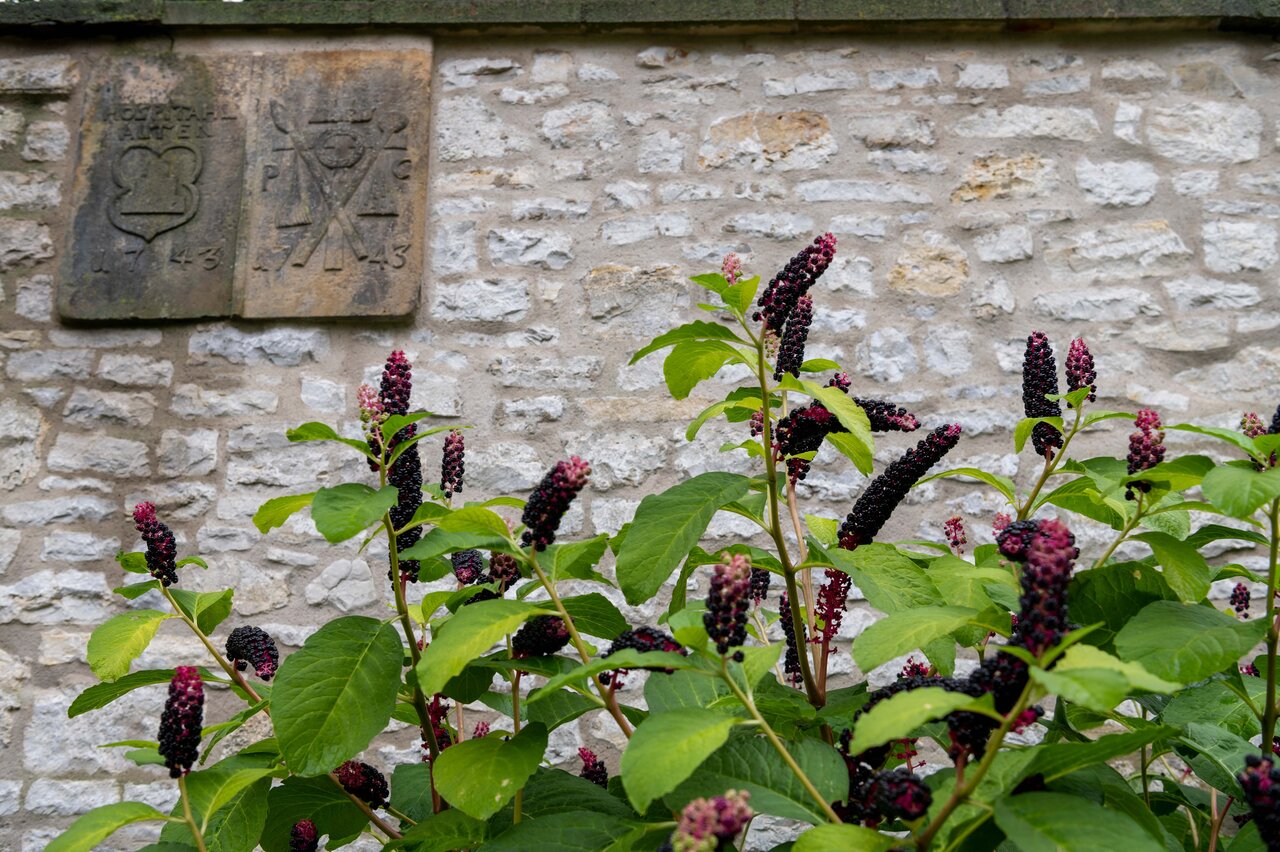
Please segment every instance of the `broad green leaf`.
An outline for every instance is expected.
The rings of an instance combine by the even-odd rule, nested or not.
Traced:
[[[616,606],[603,595],[596,592],[563,599],[563,605],[579,631],[588,635],[611,640],[630,627]]]
[[[858,470],[865,475],[870,475],[874,442],[867,413],[844,392],[834,387],[826,387],[813,382],[785,378],[780,387],[797,389],[815,399],[834,414],[847,433],[831,433],[827,440],[853,461]]]
[[[1014,437],[1015,451],[1020,453],[1031,435],[1036,425],[1040,423],[1046,423],[1053,427],[1059,434],[1063,433],[1063,419],[1059,416],[1052,416],[1048,417],[1031,417],[1022,419],[1016,424]]]
[[[87,650],[87,662],[96,676],[102,681],[115,681],[128,673],[132,661],[143,653],[155,635],[161,623],[174,616],[157,610],[143,609],[123,613],[110,619],[94,630],[89,639]]]
[[[201,631],[208,635],[212,633],[220,623],[231,614],[234,589],[227,589],[220,592],[196,592],[172,587],[170,592],[180,609],[200,627]]]
[[[1079,572],[1072,580],[1068,594],[1072,619],[1084,624],[1103,623],[1108,633],[1090,641],[1108,641],[1134,616],[1145,606],[1158,600],[1176,600],[1176,595],[1169,587],[1163,575],[1152,567],[1138,563],[1112,563],[1101,568]]]
[[[1147,532],[1131,537],[1147,544],[1155,555],[1157,563],[1162,567],[1165,580],[1182,601],[1188,603],[1200,602],[1207,594],[1213,578],[1213,571],[1196,548],[1163,532]]]
[[[505,521],[493,511],[476,506],[458,509],[435,519],[434,524],[441,530],[458,533],[470,533],[480,535],[490,535],[501,538],[507,538],[510,534]]]
[[[316,492],[310,492],[304,494],[284,496],[271,499],[262,504],[252,517],[252,521],[261,533],[265,534],[272,529],[283,525],[285,521],[295,513],[311,504]]]
[[[400,553],[401,559],[409,559],[425,561],[447,554],[464,550],[473,549],[496,551],[503,553],[514,554],[516,550],[507,538],[493,535],[462,532],[454,532],[438,529],[432,529],[416,544]]]
[[[943,599],[953,605],[966,607],[981,611],[992,606],[993,602],[988,589],[993,586],[1004,586],[1012,597],[1016,598],[1020,591],[1017,582],[1009,570],[976,566],[963,559],[948,555],[935,559],[929,564],[928,575],[938,589]]]
[[[1262,620],[1241,621],[1209,607],[1168,601],[1157,601],[1146,606],[1116,635],[1115,644],[1118,654],[1122,659],[1141,664],[1148,672],[1165,679],[1185,683],[1194,683],[1235,664],[1238,659],[1262,640],[1266,627]]]
[[[757,813],[814,823],[825,821],[824,813],[770,743],[761,736],[737,736],[709,756],[690,777],[664,798],[664,803],[673,811],[679,811],[694,798],[722,795],[727,789],[746,790],[751,794],[751,807]],[[790,754],[827,802],[844,801],[848,795],[848,771],[843,760],[835,749],[816,739],[805,739],[785,744]]]
[[[693,773],[709,755],[724,744],[736,720],[711,710],[690,708],[652,714],[635,729],[621,760],[622,783],[629,800],[639,813],[645,813],[651,803],[670,792]]]
[[[165,821],[170,818],[151,806],[138,802],[120,802],[94,808],[81,816],[63,833],[51,841],[45,848],[47,852],[89,852],[117,830],[129,824],[147,821]]]
[[[407,849],[413,852],[453,852],[457,850],[478,848],[483,842],[487,833],[486,822],[474,819],[456,808],[450,808],[423,820],[405,832],[403,839],[386,845],[386,849]]]
[[[993,487],[1004,496],[1010,505],[1017,505],[1016,488],[1011,479],[973,467],[963,467],[941,472],[916,481],[915,487],[936,479],[956,477],[967,477],[979,480]]]
[[[1247,541],[1265,547],[1269,543],[1267,538],[1254,530],[1239,529],[1217,524],[1208,524],[1188,536],[1185,542],[1198,549],[1211,542],[1222,540],[1234,540]]]
[[[379,426],[379,431],[384,443],[390,443],[393,437],[406,427],[422,420],[437,416],[431,411],[415,411],[403,415],[395,414],[388,416]],[[456,427],[443,427],[447,429]]]
[[[784,646],[783,642],[775,642],[765,646],[749,646],[738,649],[738,653],[742,654],[743,658],[740,664],[748,685],[753,691],[763,678],[771,672],[779,659]]]
[[[914,608],[943,603],[943,599],[925,569],[891,545],[880,543],[859,546],[856,550],[832,549],[826,554],[837,568],[850,575],[854,583],[873,607],[890,614]]]
[[[1144,481],[1163,484],[1172,491],[1181,491],[1200,484],[1205,476],[1214,466],[1214,462],[1206,456],[1193,454],[1182,456],[1162,462],[1133,476]]]
[[[315,493],[311,508],[312,518],[319,532],[331,543],[341,542],[356,536],[380,520],[397,501],[397,488],[389,485],[377,490],[365,485],[356,483],[345,483],[334,487],[321,489]]]
[[[1085,767],[1110,761],[1136,752],[1143,747],[1176,733],[1171,727],[1157,725],[1136,731],[1103,736],[1094,741],[1047,744],[1036,748],[1025,774],[1042,774],[1046,781],[1053,781]]]
[[[526,784],[523,800],[523,811],[525,815],[535,818],[548,815],[585,810],[607,814],[626,819],[635,817],[634,811],[623,800],[591,782],[568,772],[540,767]]]
[[[1119,499],[1100,492],[1089,477],[1081,477],[1065,483],[1037,500],[1037,505],[1051,504],[1107,525],[1116,530],[1123,529],[1126,516],[1122,506],[1117,505]]]
[[[721,294],[722,298],[729,307],[735,309],[739,313],[745,313],[755,299],[760,281],[760,276],[752,276],[741,280],[727,288]]]
[[[640,652],[633,649],[623,649],[605,658],[597,658],[587,664],[576,666],[569,670],[550,677],[544,685],[529,695],[527,703],[532,704],[561,688],[584,683],[591,677],[602,672],[620,669],[688,669],[698,666],[694,659],[672,652]],[[655,680],[650,678],[650,684]]]
[[[855,723],[850,753],[856,754],[906,736],[926,722],[941,718],[958,709],[972,709],[976,699],[968,695],[933,687],[925,687],[900,693],[878,703],[868,712],[859,717]]]
[[[604,577],[594,570],[594,566],[599,562],[608,548],[608,534],[602,534],[593,538],[570,543],[550,545],[547,550],[539,554],[540,564],[544,555],[551,555],[551,576],[553,581],[564,579],[584,579],[608,582]]]
[[[441,752],[434,765],[437,790],[446,801],[476,819],[486,819],[494,814],[521,789],[539,765],[547,743],[547,731],[540,723],[530,723],[508,741],[498,734],[463,741]]]
[[[700,539],[717,510],[748,495],[749,480],[744,476],[723,472],[708,472],[694,477],[661,493],[647,496],[641,501],[629,531],[617,553],[616,574],[627,602],[635,606],[653,597]]]
[[[644,689],[645,701],[652,713],[663,713],[678,709],[709,707],[723,697],[731,694],[729,688],[722,680],[691,671],[676,671],[670,675],[659,677],[649,676]]]
[[[277,772],[272,765],[276,758],[268,752],[233,755],[205,769],[190,773],[185,780],[193,816],[208,841],[216,823],[221,829],[221,844],[223,848],[251,849],[256,846],[261,827],[261,821],[252,837],[245,837],[238,827],[243,818],[257,816],[256,811],[246,811],[237,816],[234,802],[241,793],[261,781],[265,782],[261,791],[264,799],[269,776]],[[266,805],[265,799],[261,804],[260,819],[265,821]],[[185,826],[177,827],[187,840],[192,839]],[[165,834],[172,834],[174,827],[168,827]],[[175,815],[182,815],[180,807],[175,810]]]
[[[690,277],[691,281],[719,295],[723,293],[730,285],[729,281],[723,274],[715,272],[698,274]]]
[[[590,698],[570,689],[561,689],[541,694],[539,701],[525,705],[524,710],[528,721],[542,723],[549,732],[565,724],[600,706],[599,699]]]
[[[831,432],[826,435],[825,440],[853,463],[856,469],[865,474],[869,475],[872,467],[873,451],[869,444],[863,442],[856,435],[846,432]]]
[[[1213,505],[1232,517],[1248,518],[1259,508],[1280,496],[1280,468],[1272,468],[1261,472],[1254,470],[1251,464],[1246,462],[1238,465],[1233,463],[1216,467],[1205,476],[1201,485],[1204,496]]]
[[[1113,670],[1101,668],[1075,668],[1063,671],[1056,670],[1048,671],[1034,666],[1031,670],[1031,677],[1049,693],[1061,696],[1072,702],[1101,713],[1108,713],[1125,699],[1128,692],[1128,680],[1121,674]]]
[[[208,852],[251,852],[256,848],[268,814],[267,794],[270,787],[270,779],[263,778],[236,793],[229,802],[211,815],[202,833]],[[162,830],[161,841],[194,845],[194,839],[186,824],[171,822]],[[181,816],[181,805],[174,809],[174,816]]]
[[[1214,724],[1195,722],[1187,725],[1185,732],[1179,740],[1197,754],[1188,760],[1200,779],[1220,790],[1234,795],[1240,788],[1235,776],[1244,768],[1246,756],[1258,754],[1258,748],[1243,738]]]
[[[855,660],[862,671],[867,672],[901,654],[924,646],[967,625],[978,612],[964,607],[932,606],[892,613],[868,627],[854,640],[852,651]]]
[[[200,759],[201,765],[206,761],[216,746],[227,736],[237,731],[252,718],[269,707],[270,699],[268,694],[262,700],[245,707],[225,721],[203,728],[203,734],[205,738],[202,743],[203,748]]]
[[[305,778],[290,775],[280,785],[271,789],[267,796],[268,816],[260,842],[264,852],[290,852],[290,831],[296,822],[305,819],[313,821],[319,834],[329,836],[329,847],[335,848],[355,838],[368,824],[368,818],[345,794],[340,786],[329,777]]]
[[[995,818],[998,825],[1021,852],[1096,852],[1103,849],[1123,849],[1127,852],[1164,852],[1163,848],[1144,830],[1130,818],[1086,799],[1059,793],[1035,792],[1001,799],[995,804]]]
[[[898,838],[881,834],[873,829],[847,824],[826,824],[818,825],[800,835],[791,848],[791,852],[882,852],[891,848],[898,842]]]
[[[122,569],[131,573],[142,574],[149,574],[144,552],[128,552],[120,551],[115,555],[115,559]]]
[[[825,546],[832,547],[836,546],[839,521],[805,513],[804,519],[810,533]]]
[[[528,852],[533,849],[560,852],[600,852],[613,849],[615,844],[636,832],[636,824],[613,815],[592,810],[576,810],[559,813],[553,817],[525,820],[485,843],[481,848],[486,852]],[[623,849],[632,849],[629,843]]]
[[[722,340],[686,340],[676,344],[665,360],[663,366],[664,379],[672,396],[678,400],[687,398],[694,387],[701,382],[714,376],[722,367],[731,362],[748,363],[740,351]]]
[[[1155,676],[1137,663],[1123,661],[1094,646],[1081,644],[1071,646],[1057,661],[1053,670],[1058,673],[1074,669],[1107,669],[1121,674],[1132,689],[1153,692],[1171,693],[1180,689],[1182,685]]]
[[[628,364],[632,365],[649,354],[685,341],[706,340],[725,340],[746,343],[727,327],[714,323],[697,320],[668,331],[660,335],[632,356]]]
[[[1168,725],[1183,726],[1196,722],[1210,723],[1248,739],[1261,733],[1261,723],[1246,703],[1220,680],[1211,680],[1179,692],[1171,698],[1160,715],[1160,720]],[[1265,707],[1265,678],[1244,677],[1241,684],[1254,700],[1255,706]]]
[[[399,764],[394,768],[390,783],[390,803],[393,808],[412,819],[419,822],[432,816],[433,810],[432,790],[430,777],[431,769],[429,764],[421,763]]]
[[[507,634],[515,632],[527,618],[546,612],[542,606],[504,599],[477,602],[464,607],[456,614],[435,634],[420,659],[415,671],[422,691],[428,695],[440,692],[448,681],[462,672],[468,663],[485,653]]]
[[[105,706],[120,697],[140,687],[170,682],[174,674],[174,669],[148,670],[127,674],[111,682],[96,684],[86,689],[76,697],[68,709],[68,717],[73,718],[95,709]]]
[[[394,626],[363,616],[346,616],[327,623],[305,641],[304,647],[283,660],[272,690],[272,719],[281,751],[292,773],[305,776],[321,775],[361,752],[389,721],[400,688],[403,646]],[[440,684],[428,694],[439,691]]]
[[[1224,428],[1191,424],[1175,424],[1164,427],[1170,430],[1190,432],[1209,436],[1233,445],[1247,454],[1253,456],[1257,454],[1257,448],[1252,439],[1237,430]]]
[[[321,422],[311,421],[286,431],[286,437],[291,442],[302,442],[322,440],[338,442],[354,448],[370,459],[376,459],[369,449],[366,441],[342,437],[329,425]]]

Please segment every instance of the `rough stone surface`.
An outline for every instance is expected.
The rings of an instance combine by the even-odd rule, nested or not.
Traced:
[[[1246,162],[1259,157],[1262,128],[1262,116],[1250,106],[1208,101],[1191,101],[1169,106],[1153,107],[1149,112],[1147,140],[1156,154],[1181,163],[1209,163],[1226,164]]]
[[[958,293],[968,281],[969,267],[967,255],[959,245],[939,231],[910,231],[904,238],[901,252],[889,274],[889,286],[895,290],[928,296],[949,296]]]
[[[1140,206],[1149,202],[1154,196],[1159,177],[1154,167],[1147,163],[1139,161],[1109,162],[1095,163],[1084,157],[1077,163],[1076,170],[1077,183],[1090,201],[1107,206],[1124,207]]]

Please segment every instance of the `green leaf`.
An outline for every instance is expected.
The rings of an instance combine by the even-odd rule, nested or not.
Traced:
[[[708,756],[725,743],[736,719],[710,710],[690,708],[652,714],[635,729],[621,760],[622,783],[630,801],[639,813],[645,813],[652,802],[670,792],[693,773]]]
[[[649,677],[644,688],[645,701],[651,712],[657,714],[679,709],[708,707],[730,693],[729,688],[722,680],[691,671],[678,671],[670,675],[659,677]]]
[[[1183,602],[1192,603],[1199,602],[1207,595],[1213,576],[1213,571],[1196,548],[1163,532],[1148,532],[1131,537],[1147,544],[1152,549],[1158,563],[1162,567],[1165,580]]]
[[[286,431],[286,438],[291,442],[324,441],[332,441],[344,444],[357,450],[368,458],[378,460],[370,451],[366,441],[342,437],[329,425],[321,422],[311,421]]]
[[[1261,730],[1260,722],[1248,705],[1221,680],[1211,680],[1205,683],[1180,691],[1169,700],[1160,715],[1160,720],[1167,725],[1183,726],[1195,722],[1209,722],[1247,739],[1259,734]],[[1256,706],[1265,707],[1265,678],[1245,677],[1241,684],[1254,700]]]
[[[664,379],[672,396],[678,400],[687,398],[694,387],[701,382],[712,377],[724,366],[732,361],[747,363],[743,355],[735,348],[722,340],[686,340],[676,344],[665,360],[663,366]]]
[[[272,719],[281,751],[293,773],[305,776],[322,774],[361,752],[389,721],[400,688],[403,646],[394,626],[364,616],[347,616],[331,621],[306,640],[304,647],[286,658],[278,671],[272,694]],[[440,683],[427,694],[439,691]]]
[[[1205,476],[1214,466],[1214,462],[1206,456],[1193,454],[1179,457],[1163,462],[1134,475],[1135,479],[1161,484],[1173,491],[1181,491],[1200,484]]]
[[[1213,505],[1232,517],[1248,518],[1259,508],[1280,496],[1280,467],[1258,472],[1247,462],[1239,465],[1229,464],[1216,467],[1205,476],[1201,486],[1205,498]]]
[[[1102,713],[1108,713],[1125,699],[1128,691],[1128,682],[1125,677],[1116,671],[1100,668],[1078,668],[1065,671],[1048,671],[1036,667],[1031,669],[1031,677],[1049,693],[1059,695],[1074,703]]]
[[[160,611],[145,609],[128,612],[115,616],[95,629],[89,639],[87,651],[87,662],[96,676],[102,681],[114,681],[127,674],[133,660],[143,653],[155,635],[161,623],[174,616]]]
[[[305,819],[314,821],[319,835],[329,835],[329,848],[335,848],[357,837],[368,824],[368,818],[344,793],[341,787],[328,777],[306,778],[291,775],[279,785],[271,789],[267,796],[268,816],[261,838],[261,848],[267,852],[290,852],[290,831],[296,822]]]
[[[311,504],[316,492],[272,498],[261,505],[252,518],[253,522],[260,532],[265,534],[274,528],[282,526],[285,521],[295,513]]]
[[[1053,416],[1049,417],[1033,417],[1021,419],[1016,425],[1014,437],[1015,451],[1020,453],[1036,425],[1040,423],[1049,423],[1060,435],[1063,431],[1063,421],[1061,416]]]
[[[541,724],[530,723],[508,741],[498,734],[463,741],[443,751],[434,764],[437,790],[446,801],[471,816],[480,819],[486,819],[494,814],[521,789],[538,766],[547,743],[547,731]]]
[[[1170,601],[1157,601],[1146,606],[1116,635],[1115,642],[1117,652],[1122,659],[1141,664],[1146,670],[1158,677],[1183,683],[1194,683],[1235,664],[1240,657],[1262,640],[1266,627],[1263,620],[1241,621],[1207,606],[1191,605]]]
[[[600,593],[590,593],[566,598],[561,601],[580,632],[607,640],[611,640],[630,627],[616,606]]]
[[[575,811],[588,810],[625,819],[636,817],[634,812],[621,798],[582,778],[564,771],[540,767],[526,785],[523,803],[523,814],[533,818]]]
[[[836,568],[847,573],[872,606],[886,613],[894,613],[918,607],[941,604],[943,600],[935,585],[921,566],[891,545],[880,543],[859,546],[856,550],[831,549],[827,554]]]
[[[851,433],[841,432],[831,432],[826,435],[825,440],[851,461],[860,472],[870,476],[872,466],[872,449],[870,445],[862,441],[856,436]]]
[[[899,693],[877,704],[868,712],[858,718],[855,724],[853,741],[850,747],[850,754],[858,754],[869,749],[906,736],[925,723],[945,716],[958,709],[971,709],[976,703],[974,698],[966,694],[946,691],[940,688],[926,687]]]
[[[1016,848],[1024,852],[1095,852],[1102,849],[1123,849],[1127,852],[1164,852],[1163,848],[1132,819],[1088,800],[1059,793],[1035,792],[1002,799],[995,803],[996,822]]]
[[[174,674],[174,669],[148,670],[127,674],[112,682],[96,684],[86,689],[74,699],[67,711],[70,719],[90,711],[103,707],[133,690],[146,686],[170,682]]]
[[[760,281],[759,275],[741,280],[725,289],[720,295],[727,305],[740,313],[745,313],[755,299]]]
[[[312,505],[312,518],[319,532],[331,543],[341,542],[356,536],[381,519],[397,501],[397,488],[389,485],[377,490],[365,485],[356,483],[345,483],[334,487],[321,489],[315,493]]]
[[[455,807],[430,816],[408,830],[402,840],[394,841],[386,845],[385,849],[408,849],[414,852],[454,852],[454,850],[475,849],[483,843],[487,833],[486,822],[474,819]]]
[[[1250,456],[1257,456],[1257,450],[1253,440],[1239,431],[1219,427],[1203,426],[1192,424],[1175,424],[1164,427],[1170,430],[1190,432],[1209,436],[1233,445]]]
[[[583,683],[589,678],[602,672],[620,669],[687,669],[696,667],[696,662],[692,659],[673,652],[640,652],[633,649],[623,649],[605,658],[597,658],[587,664],[576,666],[567,671],[550,677],[544,685],[530,694],[526,703],[532,704],[566,686]],[[655,679],[650,678],[649,683],[653,683]]]
[[[1245,739],[1214,724],[1194,722],[1187,725],[1180,741],[1199,754],[1189,761],[1201,779],[1220,790],[1235,795],[1240,788],[1235,776],[1244,766],[1246,756],[1258,754],[1258,748]]]
[[[922,647],[967,625],[978,612],[966,607],[931,606],[892,613],[866,628],[854,641],[852,651],[855,660],[862,671],[869,671],[903,653]]]
[[[723,274],[715,272],[698,274],[690,277],[691,281],[718,295],[722,294],[730,285],[728,280]]]
[[[837,541],[839,521],[805,513],[804,518],[806,525],[813,536],[826,547],[834,547]]]
[[[398,414],[389,415],[378,427],[384,444],[389,444],[394,436],[401,432],[406,427],[425,419],[431,418],[436,416],[433,412],[427,411],[408,412],[402,415]],[[441,428],[448,429],[456,427],[447,426]]]
[[[825,387],[813,382],[783,378],[782,387],[797,389],[815,399],[834,414],[847,433],[832,433],[827,436],[828,441],[850,459],[861,473],[870,476],[874,442],[867,413],[844,392],[834,387]]]
[[[641,501],[630,529],[617,554],[616,571],[620,586],[628,603],[636,605],[652,598],[702,536],[717,510],[747,495],[750,480],[741,475],[713,471],[696,476],[661,493],[647,496]]]
[[[462,532],[454,532],[438,529],[432,529],[416,544],[400,552],[400,558],[427,561],[446,554],[469,549],[487,550],[510,554],[518,552],[507,538],[492,535]]]
[[[751,794],[751,807],[757,813],[814,823],[825,821],[825,816],[792,771],[766,739],[756,736],[738,736],[710,755],[687,780],[664,798],[664,803],[673,811],[679,811],[694,798],[722,795],[727,789],[746,790]],[[835,749],[816,739],[805,739],[785,744],[788,750],[826,802],[844,801],[848,795],[848,771],[843,760]]]
[[[179,607],[187,617],[193,619],[205,635],[211,634],[218,625],[229,616],[232,610],[233,589],[227,589],[220,592],[196,592],[172,587],[170,592]]]
[[[540,563],[543,555],[551,555],[551,575],[553,582],[563,579],[581,579],[608,582],[604,577],[594,570],[594,566],[599,562],[608,548],[608,534],[602,534],[593,538],[576,542],[552,545],[545,551],[539,554]]]
[[[412,819],[420,822],[431,817],[433,813],[432,791],[430,777],[432,768],[427,763],[399,764],[394,768],[390,783],[391,798],[390,803],[393,808]]]
[[[475,506],[461,508],[435,519],[434,524],[441,530],[458,533],[469,533],[481,535],[489,535],[506,539],[511,535],[504,520],[491,510]]]
[[[709,340],[728,340],[746,344],[730,328],[714,323],[698,320],[668,331],[660,335],[632,356],[627,365],[633,365],[645,356],[684,341]]]
[[[1136,731],[1103,736],[1094,741],[1048,744],[1036,748],[1031,762],[1025,771],[1024,775],[1042,774],[1047,782],[1055,780],[1085,767],[1107,762],[1133,753],[1145,746],[1172,735],[1175,731],[1172,727],[1156,725]]]
[[[1057,661],[1054,667],[1054,672],[1062,672],[1074,669],[1104,669],[1119,673],[1124,677],[1130,689],[1162,693],[1172,693],[1182,688],[1181,684],[1156,677],[1136,662],[1125,662],[1094,646],[1082,644],[1077,644],[1070,647]]]
[[[1173,600],[1177,597],[1169,587],[1163,575],[1152,567],[1136,563],[1113,563],[1100,568],[1080,572],[1072,579],[1068,595],[1073,619],[1085,624],[1103,623],[1110,635],[1119,632],[1129,620],[1145,606],[1157,600]]]
[[[482,655],[507,634],[515,632],[526,619],[545,612],[542,606],[512,600],[499,599],[478,602],[464,607],[437,632],[419,660],[416,673],[421,690],[428,695],[440,692],[448,681],[462,672],[468,663]]]
[[[51,841],[45,848],[47,852],[89,852],[117,830],[129,824],[147,821],[166,821],[169,817],[149,805],[137,802],[120,802],[94,808],[81,816],[63,833]]]
[[[554,818],[532,819],[524,821],[485,843],[481,848],[485,852],[527,852],[531,850],[554,850],[558,852],[599,852],[613,849],[614,845],[636,831],[634,824],[611,814],[585,810],[576,810],[556,814]],[[629,844],[621,848],[632,849]]]
[[[541,723],[550,731],[570,722],[588,712],[599,707],[599,702],[569,689],[563,689],[550,692],[546,692],[540,696],[540,701],[525,705],[526,716],[529,721]]]
[[[791,848],[791,852],[883,852],[894,846],[898,838],[881,834],[871,829],[851,824],[823,824],[810,829],[799,836]]]
[[[122,551],[116,553],[115,558],[122,569],[131,573],[142,574],[148,574],[149,572],[145,558],[145,554],[141,552],[126,552]]]
[[[1010,505],[1016,505],[1016,487],[1011,479],[973,467],[962,467],[941,472],[916,481],[915,487],[936,479],[956,477],[962,476],[976,479],[993,487],[1003,495]]]

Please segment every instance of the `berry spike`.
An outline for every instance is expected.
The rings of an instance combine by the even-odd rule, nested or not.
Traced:
[[[1056,395],[1059,389],[1056,363],[1052,347],[1044,333],[1037,331],[1029,335],[1023,365],[1023,386],[1022,394],[1025,416],[1029,418],[1061,416],[1061,407],[1058,402],[1046,399],[1046,395]],[[1057,448],[1062,446],[1062,435],[1049,423],[1037,423],[1032,429],[1032,441],[1036,452],[1047,459],[1051,458]]]
[[[158,737],[158,750],[172,779],[188,774],[197,758],[202,730],[204,696],[203,683],[196,667],[188,666],[178,666],[170,683],[168,697],[162,714]]]
[[[711,640],[716,643],[717,651],[722,655],[728,654],[730,649],[743,645],[746,640],[746,623],[751,597],[751,563],[745,555],[738,554],[730,557],[728,564],[717,564],[714,568],[706,610],[703,616],[704,625]]]
[[[158,520],[154,504],[150,502],[143,502],[136,505],[133,514],[136,527],[146,545],[145,559],[150,575],[166,587],[177,583],[175,538],[171,530]]]
[[[462,433],[455,429],[446,436],[443,447],[440,485],[446,499],[462,492],[463,488],[465,468],[465,445]]]
[[[603,761],[593,752],[586,748],[579,748],[578,753],[583,765],[578,776],[606,789],[608,788],[608,773]]]
[[[818,237],[791,260],[769,283],[759,297],[757,304],[759,308],[753,315],[754,320],[765,322],[767,330],[780,334],[800,298],[806,294],[816,281],[826,270],[835,254],[836,240],[832,234],[827,233]]]
[[[389,789],[385,776],[378,770],[369,764],[354,760],[347,760],[334,771],[339,782],[346,791],[374,808],[382,808],[388,803]]]
[[[1096,380],[1097,376],[1092,355],[1082,338],[1074,338],[1070,344],[1065,365],[1068,393],[1087,387],[1091,390],[1085,399],[1089,402],[1096,401],[1097,392]]]
[[[226,643],[226,652],[228,660],[234,663],[237,670],[244,671],[251,664],[257,674],[263,681],[268,681],[274,676],[279,664],[279,654],[276,644],[266,632],[254,626],[242,626],[233,630]]]
[[[809,331],[813,318],[813,303],[809,296],[805,295],[799,298],[787,321],[784,331],[780,339],[780,347],[776,362],[774,377],[776,381],[781,381],[783,374],[789,374],[798,378],[804,359],[805,347]]]
[[[555,540],[555,535],[563,516],[577,495],[587,483],[591,470],[590,465],[576,455],[559,462],[548,472],[529,498],[522,516],[526,529],[522,536],[522,544],[527,547],[532,544],[539,550],[543,550]]]

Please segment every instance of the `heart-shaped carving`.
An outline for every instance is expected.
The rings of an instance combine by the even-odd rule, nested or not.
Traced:
[[[113,225],[123,232],[138,236],[149,242],[161,233],[177,228],[191,220],[199,210],[200,192],[196,183],[202,169],[202,158],[198,150],[188,145],[172,145],[159,150],[141,142],[124,147],[113,164],[112,175],[115,183],[121,190],[108,205],[108,216]]]

